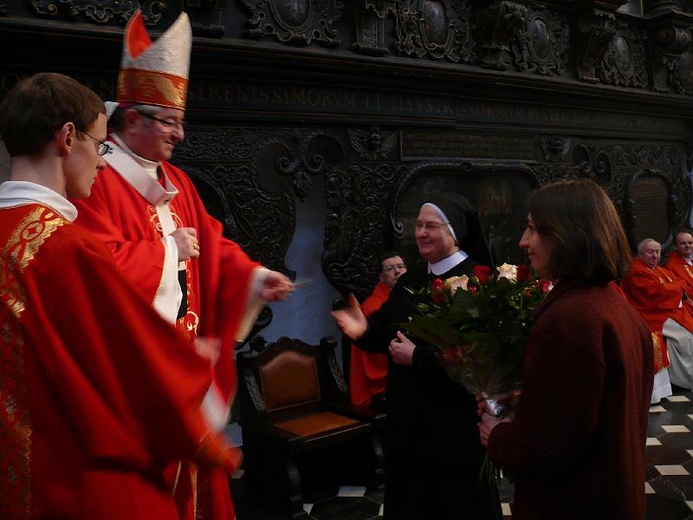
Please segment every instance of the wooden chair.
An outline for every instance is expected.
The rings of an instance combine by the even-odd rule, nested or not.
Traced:
[[[320,453],[319,462],[329,463],[332,459],[322,453],[359,448],[362,456],[350,457],[351,463],[359,459],[361,468],[368,470],[370,487],[382,489],[384,480],[383,453],[380,437],[385,421],[385,413],[350,406],[345,382],[337,365],[335,350],[338,341],[331,337],[323,338],[319,346],[309,345],[299,340],[282,337],[259,352],[239,352],[237,358],[241,409],[239,422],[242,430],[245,475],[248,488],[272,494],[282,509],[295,518],[306,518],[301,495],[302,485],[298,457],[310,451]]]

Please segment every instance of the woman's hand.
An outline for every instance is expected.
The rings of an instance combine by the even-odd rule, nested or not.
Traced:
[[[342,332],[350,338],[355,341],[365,334],[368,328],[368,323],[367,319],[354,295],[350,294],[348,297],[349,306],[343,309],[332,311],[331,313],[337,325]]]
[[[402,333],[398,331],[396,335],[396,338],[391,341],[389,349],[390,354],[394,363],[401,365],[409,366],[413,365],[413,353],[416,346],[413,342]]]

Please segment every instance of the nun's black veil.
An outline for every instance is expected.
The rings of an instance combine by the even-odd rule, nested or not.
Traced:
[[[447,192],[430,195],[423,203],[431,203],[438,207],[443,213],[454,230],[460,248],[474,260],[483,265],[494,267],[487,243],[480,222],[476,208],[462,195]]]

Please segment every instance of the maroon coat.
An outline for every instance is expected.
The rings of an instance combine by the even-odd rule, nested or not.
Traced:
[[[499,424],[490,435],[488,449],[491,459],[516,475],[513,515],[514,520],[583,520],[591,518],[607,518],[611,520],[643,520],[645,516],[645,479],[644,458],[649,406],[653,383],[653,356],[650,330],[613,284],[603,287],[558,283],[537,311],[537,319],[526,351],[521,394],[513,422]]]

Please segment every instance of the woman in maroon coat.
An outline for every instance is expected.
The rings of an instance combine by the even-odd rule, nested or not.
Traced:
[[[554,281],[554,288],[535,313],[536,319],[526,351],[521,392],[511,419],[499,420],[484,413],[485,403],[479,403],[481,440],[493,461],[516,477],[513,516],[517,520],[582,520],[590,518],[607,518],[611,520],[641,520],[645,518],[645,480],[644,457],[649,404],[653,381],[653,355],[650,334],[646,325],[621,294],[613,281],[625,273],[629,264],[630,250],[616,210],[604,191],[592,181],[578,180],[552,184],[535,192],[530,202],[527,227],[520,241],[536,273]]]

